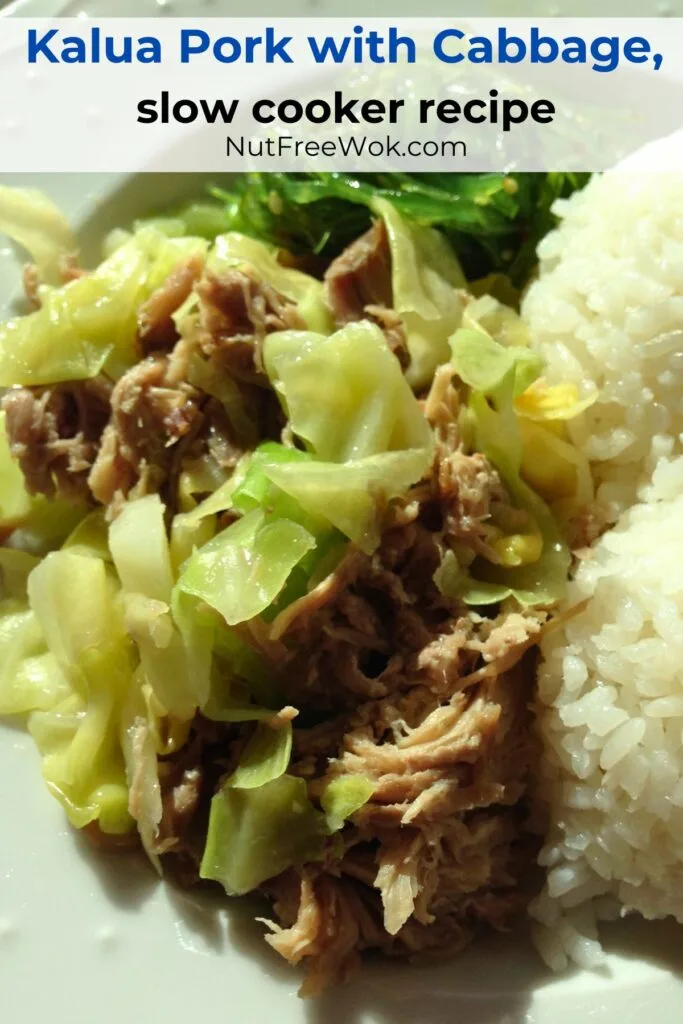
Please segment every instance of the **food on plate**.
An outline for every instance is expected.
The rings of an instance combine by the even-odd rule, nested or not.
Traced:
[[[554,967],[580,942],[599,959],[595,933],[580,933],[555,879],[583,897],[616,895],[625,906],[659,914],[664,904],[646,816],[631,775],[651,769],[652,781],[676,770],[656,748],[664,717],[677,713],[675,659],[665,649],[661,693],[639,692],[638,668],[623,681],[621,626],[636,649],[664,622],[674,627],[677,590],[658,597],[659,565],[642,549],[654,522],[675,543],[678,463],[651,429],[652,452],[624,468],[617,447],[597,447],[598,428],[618,433],[618,417],[595,419],[616,370],[600,369],[592,342],[565,358],[571,340],[543,320],[542,292],[589,318],[585,306],[550,262],[584,217],[600,181],[570,199],[563,225],[542,242],[541,278],[529,287],[536,246],[582,179],[568,175],[249,175],[202,201],[114,232],[90,271],[80,267],[69,227],[45,196],[0,190],[0,226],[33,258],[23,274],[30,311],[0,326],[0,713],[24,715],[42,758],[43,778],[71,821],[100,844],[141,844],[155,867],[181,884],[222,886],[230,896],[259,890],[270,900],[266,941],[290,962],[307,968],[303,994],[347,977],[366,949],[398,956],[458,950],[485,928],[509,929],[534,897],[535,861],[551,866],[547,886],[531,907]],[[589,826],[619,834],[613,820],[632,812],[634,834],[643,831],[639,881],[615,866],[624,848],[576,847],[588,826],[561,813],[574,790],[598,802]],[[632,498],[606,499],[611,472],[635,492],[661,455],[642,505],[588,549]],[[641,299],[648,345],[660,342],[654,286]],[[642,887],[636,895],[616,884],[580,889],[589,870]],[[642,377],[652,406],[667,405],[669,384]],[[605,796],[632,762],[628,796]],[[631,259],[631,237],[615,243],[615,261]],[[586,714],[576,714],[572,687],[585,686]],[[673,815],[667,841],[674,857],[680,823]],[[624,330],[608,366],[627,358]],[[570,774],[589,762],[595,771],[577,784]],[[606,647],[573,649],[604,633]],[[608,331],[598,309],[592,338]]]
[[[661,461],[640,499],[581,561],[567,600],[585,607],[562,630],[545,640],[538,684],[539,716],[546,748],[540,763],[543,794],[552,809],[552,825],[540,858],[547,871],[547,885],[532,906],[539,949],[552,967],[562,968],[569,958],[586,967],[604,963],[595,920],[636,911],[649,918],[673,915],[683,922],[683,766],[681,732],[683,725],[682,630],[683,584],[679,573],[670,569],[683,557],[683,458]]]
[[[549,382],[572,382],[582,391],[599,391],[598,401],[567,426],[574,444],[591,460],[596,481],[594,513],[600,527],[612,523],[636,498],[638,486],[649,481],[659,459],[681,449],[679,437],[683,427],[680,387],[683,343],[681,333],[683,254],[679,224],[683,211],[683,191],[675,174],[615,170],[594,178],[584,190],[556,205],[561,217],[560,228],[546,236],[539,246],[540,276],[525,296],[523,313],[536,349],[545,359]]]
[[[523,303],[523,314],[550,381],[570,380],[580,389],[600,389],[597,400],[566,426],[573,442],[591,461],[597,494],[585,519],[585,544],[616,523],[578,557],[565,606],[583,609],[543,642],[537,692],[537,717],[543,741],[539,795],[550,808],[550,826],[539,861],[548,871],[544,890],[532,905],[538,947],[551,967],[562,968],[570,959],[586,967],[604,963],[596,921],[636,911],[648,918],[672,915],[683,922],[681,898],[683,814],[681,612],[680,562],[683,483],[681,397],[683,340],[680,330],[683,192],[676,174],[652,172],[681,141],[678,134],[629,160],[628,165],[596,178],[571,200],[557,204],[561,225],[540,244],[540,279],[531,285]]]

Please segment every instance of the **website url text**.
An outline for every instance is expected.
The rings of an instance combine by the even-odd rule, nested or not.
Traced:
[[[395,139],[388,135],[383,138],[369,138],[365,136],[339,136],[322,140],[302,139],[287,134],[273,138],[262,139],[239,136],[226,138],[226,156],[261,158],[290,156],[312,158],[358,157],[387,158],[424,157],[438,159],[462,159],[467,157],[467,146],[463,140],[413,140]]]

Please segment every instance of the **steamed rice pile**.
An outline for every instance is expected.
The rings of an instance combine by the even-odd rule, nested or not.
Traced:
[[[674,915],[683,922],[683,486],[683,263],[683,182],[669,175],[630,175],[614,172],[592,181],[585,191],[560,207],[564,222],[541,245],[541,277],[529,291],[523,310],[535,345],[547,360],[551,380],[572,379],[585,390],[600,388],[599,400],[572,426],[572,437],[591,460],[598,484],[595,510],[602,526],[617,522],[580,561],[567,601],[567,608],[585,601],[584,610],[544,642],[538,687],[538,722],[545,750],[540,783],[541,803],[552,810],[548,837],[539,861],[548,870],[544,890],[532,906],[538,947],[549,966],[561,970],[570,959],[584,966],[596,966],[604,960],[595,921],[636,911],[649,918]]]
[[[592,913],[635,910],[650,918],[672,913],[683,920],[683,572],[683,457],[659,466],[645,500],[626,513],[618,527],[604,535],[579,568],[568,599],[573,604],[590,599],[585,610],[545,643],[538,688],[545,753],[542,783],[545,797],[552,801],[554,822],[540,861],[548,870],[546,889],[532,910],[546,928],[539,930],[540,949],[551,966],[563,967],[568,955],[584,964],[599,962],[600,952],[595,937]],[[601,900],[595,907],[581,906],[607,894],[617,897],[618,904]]]
[[[659,458],[680,448],[683,420],[683,184],[675,174],[636,174],[615,171],[593,179],[583,191],[555,205],[562,219],[559,229],[547,235],[539,247],[541,279],[530,287],[522,308],[536,348],[546,358],[551,383],[573,381],[586,393],[600,388],[599,400],[569,426],[572,439],[592,461],[598,484],[596,510],[602,524],[611,523],[635,500],[638,486],[648,481]]]

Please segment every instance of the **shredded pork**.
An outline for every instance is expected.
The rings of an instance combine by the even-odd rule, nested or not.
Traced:
[[[254,618],[238,634],[260,655],[287,701],[267,722],[272,729],[294,726],[290,773],[306,781],[310,800],[318,806],[330,781],[354,775],[370,781],[373,795],[327,843],[322,860],[293,867],[262,886],[274,905],[267,941],[287,961],[307,967],[303,995],[312,995],[349,975],[366,949],[404,956],[462,948],[484,927],[507,928],[526,902],[524,878],[535,857],[536,841],[529,825],[526,792],[536,753],[530,725],[535,643],[547,615],[502,605],[476,610],[443,596],[433,578],[448,549],[496,560],[489,543],[491,517],[510,506],[501,478],[483,455],[465,451],[458,430],[458,398],[451,369],[441,368],[422,407],[436,434],[435,460],[427,476],[386,511],[381,543],[372,556],[349,547],[333,572],[270,621]],[[306,327],[293,303],[245,270],[208,271],[197,257],[180,264],[137,314],[140,360],[113,385],[106,380],[11,391],[3,400],[11,446],[32,493],[88,495],[115,515],[125,500],[158,491],[173,508],[181,469],[189,467],[224,480],[244,450],[267,437],[278,437],[284,423],[263,368],[262,344],[269,331]],[[255,725],[212,723],[198,713],[182,740],[158,759],[160,814],[155,813],[152,849],[185,885],[196,884],[211,798],[221,780],[234,769]],[[402,322],[391,309],[391,262],[386,229],[380,220],[330,265],[325,277],[327,300],[339,325],[369,316],[382,327],[388,344],[406,366],[407,352]],[[198,301],[178,330],[173,316],[194,289]],[[38,301],[33,275],[26,274],[27,293]]]
[[[79,497],[87,493],[87,478],[95,460],[108,417],[111,386],[105,378],[100,377],[95,380],[60,384],[42,388],[19,388],[8,391],[2,401],[11,451],[21,467],[28,491],[33,494],[41,493],[51,497],[58,492],[68,497]]]
[[[340,325],[368,318],[377,323],[383,330],[389,346],[405,368],[409,361],[405,333],[400,318],[392,308],[391,259],[387,231],[383,220],[378,219],[368,231],[349,246],[332,262],[325,275],[326,294],[329,306]]]
[[[189,434],[200,418],[199,392],[186,382],[172,387],[168,383],[168,357],[161,355],[148,357],[123,375],[114,387],[111,398],[111,417],[103,435],[99,453],[89,477],[89,486],[96,500],[107,506],[120,504],[124,499],[160,491],[168,477],[174,447]]]
[[[169,350],[179,339],[179,334],[173,319],[174,315],[189,296],[203,269],[203,258],[197,254],[178,264],[164,282],[149,297],[138,310],[138,332],[142,350],[146,354],[155,350]]]
[[[104,375],[90,381],[12,390],[2,399],[11,451],[20,463],[30,493],[84,497],[106,506],[110,516],[115,516],[124,501],[159,491],[172,508],[176,502],[175,490],[182,467],[191,465],[218,486],[243,453],[260,439],[279,436],[284,424],[279,405],[262,370],[261,346],[270,331],[305,327],[294,305],[267,284],[240,270],[228,270],[219,275],[203,270],[202,258],[192,257],[178,265],[138,311],[138,340],[141,359],[113,385]],[[198,299],[197,312],[187,320],[179,336],[173,317],[195,286]],[[37,300],[34,275],[28,268],[25,278],[28,293]]]
[[[262,345],[266,335],[274,331],[288,329],[305,329],[305,324],[295,306],[271,286],[240,269],[230,269],[218,274],[209,271],[201,280],[198,291],[201,302],[199,343],[204,354],[214,359],[213,364],[216,370],[246,383],[263,385],[268,383],[263,372]]]
[[[262,887],[273,901],[274,919],[267,922],[269,944],[289,962],[307,967],[302,995],[310,996],[350,975],[366,949],[407,956],[461,950],[482,928],[507,929],[526,904],[525,880],[536,854],[537,842],[528,819],[526,791],[537,753],[530,726],[535,640],[545,620],[544,613],[524,613],[503,607],[484,615],[444,599],[432,579],[446,543],[475,529],[491,503],[505,498],[498,475],[481,456],[450,449],[442,442],[431,474],[391,513],[378,551],[372,557],[351,549],[332,574],[269,624],[252,623],[251,641],[271,666],[290,702],[273,723],[293,721],[293,752],[289,772],[306,780],[309,797],[317,805],[331,780],[354,775],[371,781],[372,796],[327,848],[323,861],[291,869]],[[245,735],[243,726],[220,749],[223,766],[235,763]]]

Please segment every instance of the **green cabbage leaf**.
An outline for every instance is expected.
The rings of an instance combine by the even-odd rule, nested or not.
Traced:
[[[76,239],[64,215],[44,193],[35,189],[0,186],[0,231],[26,250],[37,269],[40,281],[49,284],[55,284],[60,282],[59,266],[60,258],[75,253],[77,249]]]
[[[393,203],[387,199],[375,198],[370,205],[374,213],[382,217],[387,229],[391,254],[393,307],[400,316],[404,326],[411,360],[406,377],[415,389],[428,386],[437,367],[449,360],[449,338],[460,325],[464,309],[466,281],[460,265],[448,241],[442,233],[401,214]]]
[[[321,798],[321,806],[326,816],[327,826],[330,832],[334,832],[340,829],[349,817],[365,805],[372,795],[374,787],[371,781],[365,777],[347,774],[335,778],[327,785]]]
[[[479,558],[473,568],[460,566],[452,551],[448,554],[434,577],[446,597],[460,599],[471,605],[483,605],[497,602],[511,595],[523,606],[555,604],[564,595],[570,562],[569,548],[550,509],[521,477],[523,448],[521,428],[513,402],[540,375],[543,363],[524,346],[503,346],[483,331],[464,328],[456,332],[451,340],[452,363],[460,379],[470,389],[467,412],[474,450],[483,452],[498,472],[514,505],[526,513],[542,537],[540,556],[528,564],[513,568],[501,567]]]
[[[292,570],[315,545],[315,537],[303,526],[291,520],[267,515],[259,509],[255,509],[221,532],[191,556],[184,565],[177,586],[179,591],[199,599],[218,611],[229,625],[247,621],[262,612],[274,602],[284,587]]]
[[[308,800],[306,784],[303,779],[285,774],[257,788],[239,789],[227,784],[212,799],[207,839],[200,870],[200,877],[220,882],[230,896],[251,892],[267,879],[275,876],[294,864],[317,859],[321,856],[326,832],[324,816]]]
[[[427,448],[430,442],[429,429],[416,399],[402,372],[399,362],[389,349],[381,329],[367,320],[349,324],[327,337],[315,333],[294,331],[275,332],[267,337],[264,347],[265,368],[281,399],[292,429],[321,460],[341,462],[396,450]]]
[[[29,717],[29,729],[43,757],[43,776],[50,791],[63,805],[72,824],[80,828],[97,819],[103,832],[126,833],[133,827],[128,808],[128,788],[119,737],[120,710],[128,692],[134,667],[134,654],[117,600],[117,584],[102,560],[69,550],[50,553],[31,573],[28,580],[29,601],[48,648],[68,684],[69,691],[46,710],[35,710]]]
[[[391,451],[341,463],[311,461],[304,463],[262,463],[261,468],[273,483],[297,501],[306,512],[313,516],[326,519],[363,551],[371,553],[379,542],[382,519],[390,500],[402,494],[425,474],[431,462],[431,448]]]
[[[35,386],[90,378],[105,370],[115,378],[137,361],[137,309],[153,290],[160,286],[177,263],[194,252],[205,252],[208,243],[201,239],[170,239],[151,228],[145,228],[125,241],[91,273],[58,287],[43,289],[40,308],[36,312],[9,320],[0,326],[0,387],[19,385]]]
[[[109,528],[109,546],[121,584],[126,627],[138,645],[144,675],[164,712],[191,716],[195,708],[203,705],[209,697],[213,631],[211,621],[180,593],[174,592],[174,576],[164,520],[164,507],[158,495],[150,495],[127,504]]]

